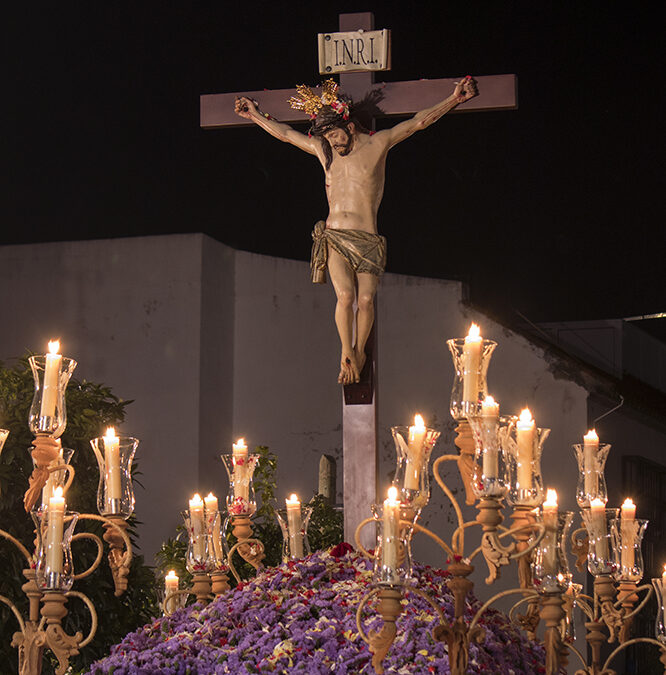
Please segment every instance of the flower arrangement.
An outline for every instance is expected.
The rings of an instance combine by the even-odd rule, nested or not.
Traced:
[[[353,551],[346,543],[325,552],[320,551],[300,560],[265,569],[253,580],[243,583],[205,607],[198,604],[178,610],[172,616],[159,619],[128,635],[112,649],[110,656],[92,665],[89,675],[146,675],[150,674],[195,675],[263,673],[290,674],[295,673],[348,675],[373,672],[369,648],[358,635],[355,616],[357,606],[372,581],[372,563]],[[450,673],[445,644],[432,640],[431,631],[437,620],[431,607],[418,596],[411,597],[398,621],[398,636],[384,663],[387,672],[396,675]],[[480,620],[486,631],[484,644],[470,646],[470,673],[499,672],[510,675],[532,675],[544,673],[544,648],[529,640],[509,623],[507,616],[489,609]],[[428,590],[441,603],[447,616],[453,616],[453,599],[446,585],[447,572],[415,565],[421,588]],[[379,627],[381,619],[370,610],[365,620],[366,630]],[[469,622],[480,603],[472,599],[465,611]]]

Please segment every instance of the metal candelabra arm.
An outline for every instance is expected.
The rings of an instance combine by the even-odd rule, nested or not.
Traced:
[[[68,598],[73,597],[80,598],[86,606],[91,616],[91,628],[88,635],[84,640],[78,643],[78,649],[81,649],[91,642],[97,632],[98,624],[98,617],[92,601],[83,593],[76,591],[70,591],[64,594]]]
[[[664,665],[666,673],[666,646],[653,638],[639,637],[626,641],[615,649],[608,657],[605,662],[602,670],[598,675],[615,675],[614,671],[609,670],[609,666],[615,656],[632,644],[643,643],[655,644],[660,648],[661,652],[660,662]],[[576,675],[582,672],[582,675],[588,675],[588,671],[579,671]]]
[[[162,605],[162,609],[165,616],[170,616],[176,608],[170,609],[169,604],[175,604],[175,598],[179,596],[188,596],[194,593],[189,589],[180,589],[175,591],[169,592],[165,597]]]
[[[17,539],[12,535],[5,531],[0,529],[0,536],[6,539],[16,546],[16,547],[25,558],[29,566],[33,564],[34,559],[25,546]]]
[[[460,456],[454,455],[442,455],[433,464],[433,474],[436,481],[447,496],[451,502],[456,514],[458,522],[458,530],[460,530],[460,539],[457,543],[452,540],[452,546],[456,551],[460,551],[464,550],[464,518],[460,506],[452,492],[444,482],[439,473],[439,465],[446,461],[454,461],[458,462]]]
[[[374,555],[370,554],[361,543],[360,534],[362,530],[367,524],[376,522],[374,518],[370,517],[363,520],[357,527],[355,533],[355,543],[357,548],[366,558],[370,559],[374,559]]]
[[[88,569],[83,572],[72,575],[73,580],[76,580],[84,578],[88,576],[97,569],[101,561],[103,554],[103,544],[98,536],[87,532],[73,534],[71,541],[73,542],[79,540],[88,539],[94,541],[97,547],[97,554],[95,559]]]
[[[253,538],[241,539],[229,550],[228,559],[228,565],[237,582],[240,583],[241,579],[233,563],[232,558],[234,552],[238,551],[239,555],[257,570],[261,569],[262,565],[261,560],[264,556],[264,548],[263,544],[260,540]],[[257,548],[255,554],[251,550],[253,546]],[[249,549],[244,548],[249,546]]]
[[[456,555],[450,546],[439,537],[429,529],[416,523],[415,523],[413,527],[415,532],[420,532],[428,536],[440,546],[448,555],[452,557]]]

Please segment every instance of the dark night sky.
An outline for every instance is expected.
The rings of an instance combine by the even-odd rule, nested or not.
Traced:
[[[519,81],[519,110],[449,116],[394,149],[389,157],[386,192],[379,216],[379,230],[389,238],[389,271],[470,281],[473,300],[510,318],[517,310],[534,321],[617,317],[665,311],[663,137],[664,100],[662,19],[646,3],[578,2],[449,2],[334,4],[138,2],[33,4],[4,11],[3,125],[5,138],[1,244],[201,231],[240,249],[307,260],[312,223],[326,214],[322,172],[315,159],[252,128],[202,131],[198,128],[199,94],[294,86],[298,82],[317,84],[316,33],[337,29],[338,11],[375,11],[375,27],[393,30],[393,70],[377,76],[378,81],[516,73]]]

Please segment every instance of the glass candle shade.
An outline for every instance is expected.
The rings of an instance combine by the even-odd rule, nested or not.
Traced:
[[[501,427],[507,427],[514,418],[481,415],[468,417],[468,421],[472,430],[475,446],[475,454],[473,472],[472,488],[476,497],[503,497],[508,491],[508,478],[504,454],[501,447],[499,433]]]
[[[377,544],[375,550],[373,576],[374,584],[393,586],[413,583],[413,578],[411,554],[411,538],[413,530],[413,525],[417,516],[413,509],[399,507],[397,517],[387,514],[384,504],[373,504],[371,508],[374,519],[377,525]]]
[[[597,448],[588,448],[583,444],[573,444],[573,448],[578,464],[578,482],[576,492],[576,497],[578,505],[581,509],[588,508],[592,500],[596,498],[607,504],[608,499],[604,471],[605,465],[611,445],[607,444],[601,444]]]
[[[649,521],[641,519],[624,520],[620,518],[610,520],[613,555],[616,567],[614,577],[616,581],[628,581],[637,583],[643,578],[644,568],[641,543]]]
[[[470,370],[470,359],[466,358],[465,347],[465,338],[448,339],[447,344],[452,356],[455,372],[450,404],[450,411],[453,418],[457,420],[481,414],[481,404],[487,395],[487,372],[492,354],[497,345],[494,341],[486,339],[481,340],[479,359],[474,359],[474,368]]]
[[[300,518],[289,517],[288,509],[280,509],[275,511],[276,516],[281,529],[283,538],[282,553],[282,562],[301,559],[311,553],[307,532],[313,508],[309,506],[300,506]]]
[[[588,534],[588,571],[594,576],[615,574],[616,564],[611,529],[611,521],[618,518],[619,508],[593,508],[582,510],[582,514]]]
[[[259,454],[250,454],[244,459],[238,459],[232,454],[222,454],[221,458],[227,471],[230,487],[226,502],[228,511],[231,516],[242,515],[252,516],[256,510],[256,501],[253,483],[253,474],[259,460]]]
[[[197,510],[188,509],[181,513],[183,518],[188,536],[188,543],[185,560],[187,570],[193,574],[199,572],[211,572],[215,567],[215,552],[213,543],[207,523],[204,508]]]
[[[49,500],[53,493],[54,489],[58,487],[64,487],[68,477],[68,471],[63,469],[59,471],[51,472],[42,491],[41,509],[45,509],[48,505]],[[64,466],[69,464],[74,453],[74,449],[66,448],[61,448],[58,457],[50,463],[49,468],[54,468],[58,466]]]
[[[526,506],[534,508],[541,505],[544,500],[544,493],[541,472],[541,456],[544,443],[551,430],[547,428],[535,428],[530,447],[522,447],[517,440],[517,426],[519,422],[516,417],[512,417],[506,426],[501,426],[499,432],[500,443],[506,464],[508,484],[507,502],[513,506]]]
[[[5,441],[9,434],[9,430],[4,429],[0,429],[0,453],[1,455],[2,451]]]
[[[663,577],[651,579],[654,588],[656,601],[657,611],[655,627],[655,637],[662,645],[666,646],[666,582]]]
[[[424,433],[417,434],[414,438],[410,438],[410,427],[404,426],[396,426],[391,428],[397,455],[397,462],[395,475],[392,484],[398,489],[399,499],[403,505],[412,507],[419,513],[429,501],[430,492],[428,467],[432,449],[441,433],[426,427]]]
[[[100,475],[97,494],[97,505],[100,515],[106,516],[117,515],[127,519],[133,512],[135,500],[131,475],[131,467],[134,455],[140,441],[136,438],[123,436],[117,437],[118,445],[109,443],[107,437],[103,436],[90,441],[98,463]]]
[[[35,389],[28,420],[30,429],[33,434],[48,434],[56,438],[60,437],[65,430],[67,421],[66,412],[66,399],[65,394],[68,382],[77,364],[75,360],[65,357],[60,357],[59,362],[47,368],[47,360],[53,355],[30,356],[29,361],[34,379]]]
[[[223,571],[227,571],[228,567],[228,546],[225,534],[226,530],[226,517],[224,512],[217,511],[210,511],[205,508],[205,516],[208,540],[208,558],[215,570]]]
[[[543,523],[546,529],[543,537],[534,552],[533,567],[533,577],[535,587],[539,593],[563,593],[569,588],[571,577],[566,556],[565,545],[574,514],[570,511],[565,512],[547,513],[543,514]]]
[[[32,511],[31,514],[36,526],[37,541],[36,552],[37,561],[36,570],[36,578],[38,586],[45,591],[57,591],[66,592],[70,590],[73,584],[73,564],[71,548],[71,539],[80,513],[69,511],[55,512],[47,508]]]

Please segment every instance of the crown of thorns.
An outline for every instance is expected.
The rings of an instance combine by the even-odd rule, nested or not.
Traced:
[[[311,88],[305,85],[301,85],[297,86],[297,96],[293,96],[288,100],[289,104],[293,109],[302,110],[313,119],[317,116],[318,112],[325,106],[329,106],[346,120],[349,118],[349,101],[338,97],[338,92],[339,86],[333,79],[329,79],[321,83],[321,95],[317,95]]]

